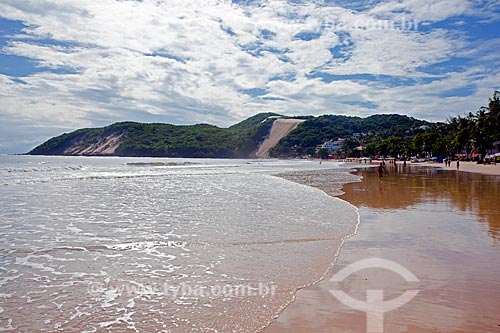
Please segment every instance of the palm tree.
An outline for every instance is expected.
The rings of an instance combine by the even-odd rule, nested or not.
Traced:
[[[489,106],[488,106],[490,113],[491,120],[490,124],[490,128],[492,136],[495,141],[500,141],[500,91],[495,91],[492,98],[489,101]]]

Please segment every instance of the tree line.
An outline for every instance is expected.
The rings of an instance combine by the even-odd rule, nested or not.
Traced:
[[[487,106],[463,116],[449,117],[446,122],[429,124],[428,128],[424,131],[415,131],[409,136],[394,134],[378,142],[372,140],[366,145],[364,153],[368,156],[379,154],[385,156],[411,156],[415,155],[428,156],[455,157],[459,155],[466,155],[468,159],[475,155],[477,160],[483,160],[487,154],[494,146],[499,144],[500,138],[500,91],[495,91]],[[344,148],[353,156],[360,154],[352,150],[352,142]]]
[[[269,153],[274,157],[291,157],[328,156],[324,149],[318,149],[318,145],[332,139],[345,138],[346,140],[340,152],[329,152],[335,155],[344,155],[348,157],[402,157],[418,156],[425,157],[429,156],[454,157],[458,154],[463,153],[470,157],[474,151],[483,158],[494,145],[500,141],[500,91],[495,91],[487,106],[463,116],[449,117],[446,122],[433,123],[402,115],[376,115],[365,118],[348,116],[330,115],[315,117],[310,117],[276,145]]]

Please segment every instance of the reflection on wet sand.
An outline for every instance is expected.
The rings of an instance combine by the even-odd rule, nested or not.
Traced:
[[[409,166],[404,167],[400,165],[396,167],[392,165],[387,167],[387,171],[382,182],[378,180],[375,168],[360,169],[356,174],[364,178],[362,182],[348,184],[344,186],[345,194],[340,197],[358,207],[366,207],[378,209],[411,209],[420,203],[433,203],[446,202],[459,211],[476,214],[479,222],[488,224],[488,234],[496,240],[500,240],[500,177],[471,173],[443,170],[439,168],[433,168]]]
[[[329,290],[338,289],[359,300],[367,301],[367,290],[383,290],[385,300],[395,299],[409,289],[418,289],[419,293],[410,303],[384,314],[384,332],[397,333],[427,333],[431,332],[472,333],[500,332],[500,232],[499,177],[414,166],[396,167],[388,165],[383,181],[379,181],[376,168],[361,169],[355,174],[363,177],[363,181],[344,185],[345,194],[339,197],[359,207],[360,223],[358,233],[346,241],[331,272],[332,276],[347,266],[364,259],[374,257],[386,259],[399,263],[416,275],[420,282],[416,285],[408,284],[396,274],[383,269],[365,269],[354,274],[337,285],[330,283],[328,278],[314,286],[299,291],[295,302],[282,312],[275,322],[263,333],[282,333],[286,332],[303,333],[367,333],[366,314],[344,305],[332,296]],[[338,194],[339,189],[334,177],[330,182],[330,175],[315,172],[303,177],[290,176],[286,178],[319,188],[332,195]]]

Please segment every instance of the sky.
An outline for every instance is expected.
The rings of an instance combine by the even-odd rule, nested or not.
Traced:
[[[340,114],[358,116],[387,113],[397,113],[432,121],[443,121],[452,115],[462,115],[486,105],[493,92],[500,89],[500,0],[311,0],[267,1],[232,0],[0,0],[0,153],[24,153],[51,137],[80,128],[104,126],[119,121],[162,122],[177,124],[208,123],[223,127],[231,125],[260,112],[274,112],[286,115]]]

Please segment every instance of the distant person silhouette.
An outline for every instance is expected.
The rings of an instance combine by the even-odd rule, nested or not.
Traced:
[[[379,180],[382,181],[384,174],[384,167],[381,163],[378,168],[378,170]]]

